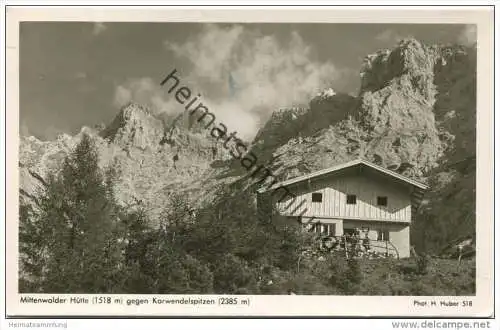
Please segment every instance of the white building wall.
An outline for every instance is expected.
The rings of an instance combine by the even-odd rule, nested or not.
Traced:
[[[391,183],[373,179],[363,175],[351,175],[346,177],[336,177],[326,180],[317,180],[311,183],[303,182],[294,189],[288,188],[296,197],[280,201],[285,191],[278,190],[273,196],[273,200],[282,216],[294,216],[370,220],[397,222],[411,222],[411,201],[409,189],[400,188]],[[388,206],[377,206],[377,196],[386,196],[388,200]],[[322,193],[322,203],[312,202],[312,193]],[[347,197],[350,193],[358,198],[356,204],[347,204]]]

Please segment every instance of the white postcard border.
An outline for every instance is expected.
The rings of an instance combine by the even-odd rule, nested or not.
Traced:
[[[195,9],[177,8],[134,8],[130,9],[104,8],[34,8],[7,8],[6,73],[7,77],[6,118],[6,297],[7,315],[57,316],[273,316],[357,316],[458,317],[487,317],[493,315],[494,220],[493,213],[493,100],[493,11],[491,7],[420,7],[363,9],[359,8],[291,8],[236,9],[202,8]],[[17,291],[18,263],[18,202],[19,90],[19,21],[71,21],[80,21],[209,22],[289,22],[354,23],[446,23],[477,24],[478,37],[477,96],[477,173],[476,208],[477,262],[476,296],[466,297],[352,296],[236,296],[240,299],[249,299],[249,305],[227,306],[199,304],[167,304],[138,306],[122,304],[28,304],[20,302],[21,297],[48,297],[56,295],[19,295]],[[153,296],[121,295],[57,295],[68,298],[85,296],[91,301],[96,297],[120,298],[124,300],[149,297],[151,301]],[[455,302],[472,301],[472,307],[442,307],[440,301]],[[436,306],[419,307],[414,304],[416,300],[436,301]],[[196,295],[192,299],[220,299],[221,295]],[[189,295],[156,295],[153,297],[188,299]]]

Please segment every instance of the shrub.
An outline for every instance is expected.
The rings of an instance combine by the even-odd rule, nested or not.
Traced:
[[[186,271],[188,278],[188,287],[185,293],[194,293],[198,294],[203,293],[211,293],[213,290],[213,275],[208,266],[193,257],[189,255],[185,255],[184,259],[180,262]]]
[[[308,294],[313,295],[340,294],[340,292],[331,287],[324,284],[319,278],[308,272],[304,272],[295,275],[286,283],[287,293],[292,292],[295,294],[300,294],[304,295]]]
[[[417,274],[424,275],[428,272],[429,259],[428,255],[424,254],[422,254],[416,258],[416,270]]]
[[[231,254],[225,254],[220,260],[213,265],[214,280],[214,289],[216,293],[224,294],[251,293],[249,292],[257,293],[257,278],[255,270],[249,267],[246,261]]]
[[[347,270],[344,274],[344,280],[342,286],[342,288],[346,294],[354,294],[359,290],[359,285],[363,279],[360,267],[359,261],[354,258],[349,258],[347,262]]]

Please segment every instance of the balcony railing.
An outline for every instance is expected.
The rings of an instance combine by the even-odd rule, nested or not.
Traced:
[[[392,242],[388,241],[382,241],[363,238],[355,238],[343,236],[318,236],[319,248],[324,251],[333,252],[344,252],[347,258],[351,257],[358,258],[362,257],[371,258],[378,258],[395,257],[399,260],[399,252]]]

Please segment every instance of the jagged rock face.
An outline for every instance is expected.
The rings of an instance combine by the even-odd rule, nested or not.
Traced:
[[[461,159],[463,154],[471,155],[475,154],[476,144],[476,87],[477,49],[460,46],[448,46],[440,49],[440,58],[436,63],[434,68],[435,82],[438,92],[434,108],[434,112],[439,125],[443,130],[448,132],[455,137],[452,143],[453,147],[447,157],[450,163]]]
[[[60,169],[64,159],[72,149],[76,146],[84,132],[88,133],[92,136],[96,132],[84,126],[79,134],[73,137],[66,134],[62,134],[54,141],[41,141],[32,136],[28,137],[21,137],[20,141],[19,158],[20,184],[20,190],[21,198],[30,203],[38,195],[40,190],[43,186],[44,180],[49,173],[56,173]]]
[[[398,80],[403,76],[407,74],[411,75],[412,83],[425,94],[425,98],[432,99],[434,92],[432,82],[432,70],[436,56],[434,48],[428,47],[413,39],[407,39],[401,41],[397,47],[392,50],[382,50],[374,54],[368,55],[365,60],[361,69],[361,92],[374,91],[381,90],[394,79]]]
[[[362,85],[358,98],[340,94],[328,90],[311,100],[309,111],[303,111],[293,123],[281,115],[271,121],[272,129],[265,128],[275,135],[263,134],[258,137],[266,143],[265,138],[287,140],[274,151],[272,159],[281,158],[273,166],[287,169],[285,176],[302,174],[314,169],[320,169],[358,157],[362,157],[411,177],[424,180],[427,173],[438,165],[439,160],[448,146],[451,137],[440,130],[434,117],[434,108],[436,89],[434,82],[434,64],[436,60],[436,49],[425,46],[414,40],[405,40],[392,50],[381,51],[373,55],[368,56],[361,71]],[[279,123],[283,117],[286,123]]]
[[[332,89],[328,89],[321,93],[311,100],[310,105],[310,115],[305,119],[308,123],[305,128],[306,131],[302,134],[309,135],[313,135],[319,130],[326,128],[351,116],[355,115],[358,102],[356,98],[350,95],[341,93],[335,93]]]
[[[277,147],[285,143],[292,138],[297,137],[302,130],[304,121],[303,119],[308,110],[304,108],[294,108],[288,109],[284,108],[273,112],[271,116],[264,126],[264,127],[260,129],[255,138],[253,144],[253,152],[258,155],[264,155],[272,151]]]
[[[308,108],[301,108],[281,109],[274,112],[269,120],[266,124],[258,133],[254,141],[254,147],[252,151],[259,156],[260,159],[265,159],[269,160],[276,159],[278,155],[286,155],[286,165],[293,171],[285,174],[286,178],[295,173],[292,159],[296,158],[291,155],[285,150],[290,150],[290,154],[304,154],[308,150],[302,150],[302,146],[306,146],[317,141],[322,131],[327,130],[332,125],[348,117],[355,107],[357,103],[356,98],[349,95],[335,92],[331,89],[328,89],[312,99]],[[328,141],[322,144],[327,149],[332,149],[328,145]],[[313,158],[321,157],[322,152],[316,154]],[[280,157],[280,169],[284,158]]]
[[[383,165],[392,169],[402,169],[399,171],[411,177],[419,178],[436,166],[438,161],[447,147],[446,141],[442,141],[437,127],[433,110],[435,101],[436,89],[434,82],[434,64],[436,60],[436,53],[433,48],[427,47],[414,40],[404,40],[394,50],[382,52],[368,59],[362,71],[362,87],[360,91],[361,105],[358,116],[371,139],[366,156]],[[380,82],[380,76],[385,79]]]
[[[169,143],[160,143],[164,137],[164,126],[161,120],[151,115],[148,110],[135,104],[131,104],[123,109],[108,127],[100,132],[87,128],[75,136],[62,135],[55,141],[40,141],[34,137],[22,138],[20,150],[20,180],[21,197],[28,202],[32,202],[39,192],[43,180],[49,172],[55,173],[61,168],[64,157],[70,153],[80,140],[83,133],[89,134],[97,146],[101,169],[112,167],[118,172],[115,194],[120,204],[132,207],[140,203],[146,207],[153,219],[157,220],[172,192],[185,192],[195,205],[211,197],[207,192],[220,183],[210,180],[220,169],[210,167],[217,156],[210,148],[212,142],[199,134],[192,134],[181,127],[173,127]]]
[[[441,160],[441,164],[429,174],[431,190],[426,197],[426,204],[420,211],[420,217],[424,221],[415,225],[424,234],[421,239],[416,239],[414,243],[423,246],[427,249],[440,250],[440,235],[449,235],[453,239],[475,234],[476,159],[476,49],[460,46],[447,46],[438,49],[439,56],[434,69],[436,86],[438,92],[434,106],[434,111],[440,131],[447,136],[453,136],[449,141],[449,146]]]
[[[152,116],[147,109],[135,104],[131,104],[128,106],[123,108],[113,121],[101,134],[104,138],[109,140],[118,145],[125,146],[129,146],[141,149],[145,149],[149,147],[158,147],[164,131],[162,121]]]

